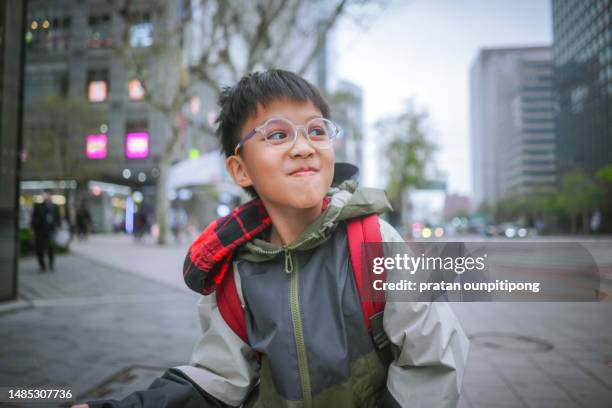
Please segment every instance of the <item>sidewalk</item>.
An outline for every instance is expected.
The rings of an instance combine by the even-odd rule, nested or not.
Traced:
[[[86,241],[73,241],[71,248],[72,252],[89,259],[104,263],[109,266],[124,269],[164,284],[168,284],[186,293],[191,292],[183,282],[182,271],[183,264],[190,242],[178,243],[173,243],[163,246],[158,245],[148,236],[142,241],[137,242],[130,236],[123,234],[94,234]]]
[[[34,259],[25,259],[20,261],[19,282],[20,295],[32,304],[30,308],[0,314],[0,329],[2,340],[0,344],[0,386],[67,385],[79,399],[103,397],[121,398],[132,391],[145,388],[167,368],[188,362],[192,348],[198,338],[200,330],[196,307],[198,295],[186,289],[182,290],[145,278],[130,271],[109,266],[75,254],[58,256],[55,272],[40,273]]]
[[[152,243],[134,243],[129,237],[102,235],[74,245],[72,253],[58,258],[55,273],[39,274],[33,258],[20,261],[20,294],[31,302],[32,307],[0,315],[1,336],[0,351],[0,386],[68,384],[80,400],[93,397],[120,398],[135,390],[146,388],[153,379],[169,367],[186,363],[199,334],[199,323],[195,306],[198,296],[182,284],[181,268],[187,245],[158,246]],[[612,303],[454,303],[453,307],[472,341],[460,407],[609,407],[612,399]]]

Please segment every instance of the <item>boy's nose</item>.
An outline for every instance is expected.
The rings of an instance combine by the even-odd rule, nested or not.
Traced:
[[[293,156],[305,155],[309,155],[314,154],[315,147],[311,146],[307,138],[306,134],[306,130],[302,128],[303,129],[298,129],[296,139],[293,145],[290,150],[290,154]]]

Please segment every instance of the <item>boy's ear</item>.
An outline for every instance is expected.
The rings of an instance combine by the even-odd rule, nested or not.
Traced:
[[[253,183],[246,169],[246,167],[241,157],[235,155],[226,158],[226,168],[228,172],[236,184],[242,187],[249,187],[253,185]]]

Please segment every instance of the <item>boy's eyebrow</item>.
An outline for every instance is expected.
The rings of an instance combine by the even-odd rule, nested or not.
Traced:
[[[307,122],[315,118],[322,118],[324,117],[320,114],[316,114],[312,115],[307,118],[306,117],[306,122]],[[282,118],[281,116],[273,115],[269,117],[267,117],[263,122],[262,120],[262,124],[264,123],[268,120],[274,118]]]

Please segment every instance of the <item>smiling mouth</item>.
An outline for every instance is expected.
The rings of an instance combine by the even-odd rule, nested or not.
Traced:
[[[313,169],[299,169],[289,174],[289,176],[293,176],[297,177],[313,175],[317,173],[317,171]]]

